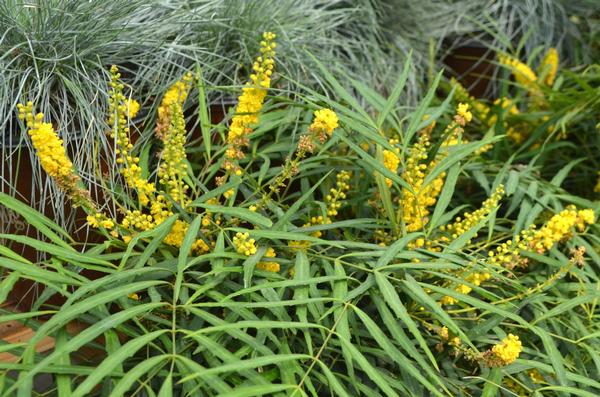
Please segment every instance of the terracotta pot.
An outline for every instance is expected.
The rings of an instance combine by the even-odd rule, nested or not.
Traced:
[[[485,97],[489,89],[490,83],[495,73],[497,66],[493,63],[495,58],[495,53],[484,47],[473,45],[469,45],[454,49],[448,56],[443,59],[443,63],[447,66],[446,72],[449,77],[452,76],[456,78],[470,91],[471,95],[480,98]]]

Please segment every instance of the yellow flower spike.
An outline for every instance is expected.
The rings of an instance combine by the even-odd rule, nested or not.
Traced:
[[[138,166],[139,161],[138,157],[133,156],[132,151],[133,146],[129,139],[129,129],[127,119],[128,112],[127,109],[128,104],[123,92],[124,85],[120,81],[120,74],[117,67],[114,65],[110,68],[111,74],[111,80],[109,94],[109,115],[108,124],[112,130],[111,137],[116,138],[117,148],[117,163],[124,165],[120,170],[128,186],[137,191],[140,203],[145,206],[149,203],[151,196],[155,190],[155,186],[142,176],[142,169]],[[132,106],[131,102],[128,106]]]
[[[463,128],[472,118],[467,105],[461,104],[453,120],[446,128],[442,136],[446,137],[442,143],[435,158],[428,165],[422,162],[428,158],[428,152],[430,145],[430,134],[435,124],[432,124],[421,131],[417,141],[410,149],[402,177],[412,188],[413,193],[408,188],[403,188],[401,201],[404,221],[409,232],[420,230],[429,222],[429,208],[435,204],[444,184],[446,173],[442,173],[427,185],[423,185],[426,177],[448,153],[448,147],[457,144],[459,136],[463,132]]]
[[[225,154],[226,159],[223,166],[226,170],[237,174],[238,167],[237,162],[245,157],[243,147],[249,144],[247,136],[252,132],[252,128],[258,121],[258,115],[263,105],[269,87],[274,66],[274,60],[276,44],[272,41],[277,37],[272,32],[264,32],[261,44],[261,55],[256,60],[253,66],[254,73],[250,76],[250,81],[246,84],[242,90],[242,94],[238,99],[238,103],[228,131],[227,140],[228,147]]]
[[[526,88],[530,95],[536,98],[540,98],[542,94],[537,84],[538,77],[534,71],[526,64],[513,57],[502,55],[499,58],[499,63],[510,69],[517,83]]]
[[[557,50],[553,47],[550,47],[544,56],[540,64],[538,71],[539,74],[544,76],[543,83],[548,86],[552,86],[555,80],[558,69],[559,57]]]
[[[489,256],[492,263],[498,265],[511,269],[517,266],[522,266],[528,263],[527,258],[523,258],[518,254],[522,250],[531,250],[539,254],[543,254],[552,248],[554,245],[571,237],[575,228],[579,231],[583,231],[587,224],[594,224],[595,216],[594,211],[590,209],[581,210],[577,211],[576,207],[571,205],[559,213],[554,215],[541,228],[537,229],[535,225],[531,225],[520,233],[514,240],[510,240],[502,244],[496,248],[496,252],[490,251]]]
[[[501,365],[508,365],[516,360],[519,356],[522,351],[522,344],[518,337],[512,334],[508,334],[502,341],[494,346],[491,350],[495,357],[495,358],[499,360]]]
[[[45,172],[50,176],[58,180],[62,180],[69,178],[73,175],[72,163],[68,157],[64,148],[62,139],[59,138],[51,123],[43,122],[43,113],[33,116],[33,103],[28,101],[27,105],[18,104],[19,118],[26,121],[28,129],[28,133],[31,138],[41,165]]]
[[[429,171],[433,169],[437,163],[437,159],[433,161],[428,165],[421,162],[427,159],[428,148],[430,147],[430,137],[431,127],[420,132],[417,142],[410,148],[405,168],[402,174],[402,178],[411,186],[414,193],[407,188],[403,188],[401,201],[403,213],[403,217],[408,231],[415,231],[419,230],[428,222],[429,208],[434,205],[444,183],[445,173],[443,173],[428,185],[424,186],[423,184]],[[458,125],[455,120],[451,125]],[[444,142],[442,146],[447,146],[447,142]],[[440,159],[446,154],[441,153]]]
[[[188,201],[187,194],[189,187],[183,180],[187,173],[186,153],[185,148],[186,137],[185,120],[181,103],[172,103],[170,109],[170,118],[168,127],[161,136],[163,144],[163,150],[161,156],[161,162],[158,171],[158,175],[160,183],[165,186],[165,190],[171,197],[176,202],[185,207]]]
[[[482,121],[487,121],[490,113],[490,107],[485,103],[471,95],[463,85],[454,78],[451,78],[450,85],[455,88],[455,92],[454,96],[457,101],[463,103],[467,103],[472,107],[473,111],[478,118]]]
[[[193,76],[189,71],[178,81],[173,84],[165,93],[158,109],[158,114],[156,132],[157,136],[161,137],[170,126],[173,108],[173,105],[177,105],[182,108],[185,101],[192,87],[193,80]]]
[[[62,140],[54,129],[52,123],[43,121],[45,116],[41,113],[33,115],[33,104],[30,100],[26,105],[20,104],[17,105],[19,119],[24,120],[30,137],[41,167],[73,201],[74,206],[82,206],[91,210],[95,210],[95,206],[89,196],[89,192],[80,187],[81,179],[73,170],[73,165],[67,154]]]
[[[504,185],[499,185],[489,198],[484,201],[481,207],[472,213],[466,212],[461,217],[457,217],[454,223],[444,227],[444,231],[448,232],[451,238],[455,239],[465,233],[480,222],[484,218],[498,207],[499,202],[502,198],[504,194]]]
[[[326,216],[319,216],[311,217],[309,221],[302,227],[308,227],[318,225],[330,224],[334,218],[338,215],[338,211],[342,206],[343,202],[346,198],[350,187],[349,181],[351,177],[351,171],[340,171],[336,176],[336,183],[335,187],[331,188],[325,198]],[[306,241],[290,241],[289,245],[292,250],[305,250],[310,246],[310,242]],[[311,234],[314,237],[321,237],[322,233],[321,231],[316,231]]]
[[[525,87],[529,87],[535,84],[537,80],[537,76],[535,72],[526,64],[522,62],[515,58],[505,55],[501,55],[499,58],[499,62],[510,69],[517,82]]]

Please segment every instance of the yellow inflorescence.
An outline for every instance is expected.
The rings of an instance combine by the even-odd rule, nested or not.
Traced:
[[[420,162],[427,159],[427,152],[430,145],[430,134],[431,128],[422,131],[416,143],[411,147],[402,178],[412,187],[413,193],[407,188],[402,188],[402,201],[403,217],[407,230],[411,232],[422,229],[428,223],[429,208],[435,204],[443,186],[446,174],[443,172],[429,184],[424,185],[426,177],[444,157],[448,155],[447,147],[457,144],[459,135],[463,132],[463,127],[472,117],[468,105],[460,103],[457,108],[457,113],[444,132],[445,139],[442,143],[437,155],[428,165]]]
[[[249,77],[251,81],[247,83],[243,89],[243,93],[238,99],[238,104],[236,108],[235,113],[230,125],[227,138],[228,147],[225,154],[226,160],[223,167],[228,171],[232,171],[237,174],[241,174],[241,170],[234,162],[245,157],[242,147],[249,145],[247,136],[252,132],[252,126],[258,122],[258,115],[261,109],[269,87],[274,65],[274,60],[276,44],[272,41],[276,38],[275,33],[265,32],[261,44],[261,50],[262,55],[257,58],[253,66],[254,73]]]
[[[280,267],[279,263],[272,261],[262,261],[257,264],[257,269],[263,270],[276,273],[280,271]],[[264,256],[267,258],[272,258],[276,257],[276,253],[274,249],[270,247],[269,247],[266,252]]]
[[[334,129],[338,127],[339,123],[338,117],[334,111],[330,109],[325,108],[325,109],[316,110],[314,113],[314,118],[312,123],[310,129],[314,131],[325,131],[328,135],[332,135]]]
[[[193,75],[188,72],[178,81],[171,86],[164,95],[158,110],[158,115],[159,119],[166,119],[168,118],[173,104],[183,105],[190,91],[193,80]]]
[[[129,187],[137,190],[139,200],[142,205],[148,204],[151,196],[155,190],[155,186],[142,176],[142,170],[139,164],[139,157],[133,156],[132,152],[133,146],[130,142],[129,137],[130,129],[127,124],[127,115],[132,113],[128,106],[132,106],[131,102],[127,100],[123,94],[124,85],[119,81],[120,75],[117,68],[114,64],[110,69],[111,73],[111,79],[109,97],[109,115],[108,123],[112,130],[111,138],[116,138],[118,148],[116,152],[118,156],[117,162],[125,166],[120,170],[126,182]]]
[[[186,136],[185,120],[181,104],[172,102],[169,126],[161,137],[164,146],[161,157],[161,162],[158,171],[159,182],[165,187],[165,191],[170,195],[173,200],[184,207],[187,203],[187,197],[186,193],[189,188],[183,180],[187,173],[186,154],[185,148]]]
[[[463,217],[457,217],[454,223],[446,226],[442,226],[440,230],[449,232],[451,239],[456,239],[476,225],[489,214],[498,207],[498,203],[502,198],[504,194],[504,185],[499,185],[489,198],[483,202],[482,207],[471,213],[467,212],[463,214]]]
[[[181,247],[184,238],[189,226],[187,222],[180,220],[176,220],[169,234],[165,237],[164,242],[169,245],[177,247]]]
[[[132,119],[136,116],[140,109],[140,105],[138,101],[134,99],[128,99],[126,102],[127,116],[130,119]]]
[[[92,227],[97,228],[102,227],[100,228],[110,229],[114,228],[115,224],[115,222],[101,213],[97,213],[93,215],[88,215],[86,219],[88,224]]]
[[[480,286],[482,282],[487,281],[492,276],[486,272],[480,272],[478,273],[473,273],[469,275],[465,278],[466,281],[476,286]],[[462,294],[467,295],[472,291],[472,287],[466,284],[461,284],[455,288],[455,291]],[[451,305],[455,304],[459,302],[459,300],[453,297],[449,296],[445,296],[440,299],[440,303],[443,305]]]
[[[342,206],[342,200],[346,199],[346,192],[351,188],[348,182],[352,174],[348,171],[340,171],[336,176],[336,187],[330,189],[329,193],[326,197],[327,214],[328,222],[329,224],[331,218],[335,217],[338,213],[339,208]]]
[[[468,92],[467,89],[454,78],[452,78],[450,82],[453,87],[455,87],[455,96],[456,100],[471,105],[473,111],[478,119],[485,122],[488,118],[490,113],[490,107],[485,103],[477,99]]]
[[[584,229],[586,224],[592,224],[594,220],[594,212],[590,209],[577,211],[574,206],[570,206],[558,214],[554,215],[543,227],[533,233],[531,240],[528,243],[528,248],[540,254],[549,250],[557,243],[571,235],[571,228],[576,227],[580,232]]]
[[[530,250],[542,254],[550,249],[557,243],[570,237],[572,233],[572,229],[575,227],[582,232],[587,224],[593,224],[595,217],[593,210],[589,209],[581,210],[577,211],[576,207],[571,205],[559,213],[554,215],[543,227],[538,230],[532,225],[523,231],[514,240],[510,240],[502,244],[496,248],[496,252],[490,250],[489,255],[492,263],[509,268],[527,264],[527,259],[520,256],[519,253],[522,250]]]
[[[402,178],[411,186],[415,193],[414,194],[404,187],[402,190],[402,197],[403,215],[408,231],[415,231],[421,229],[425,223],[422,219],[428,215],[427,207],[436,203],[434,198],[428,199],[426,195],[420,191],[427,190],[422,186],[426,175],[427,165],[420,162],[427,159],[427,151],[430,145],[429,133],[422,133],[419,137],[417,142],[411,148],[406,163],[406,167],[402,174]]]
[[[459,103],[456,111],[457,115],[463,118],[467,123],[471,121],[472,119],[472,114],[469,110],[469,104]]]
[[[539,73],[544,75],[543,83],[548,86],[552,86],[555,80],[558,69],[559,57],[557,50],[553,47],[549,48],[541,62],[539,68]]]
[[[233,244],[237,252],[246,256],[250,256],[256,253],[257,247],[254,239],[249,238],[249,233],[238,232],[233,238]]]
[[[396,175],[400,162],[399,152],[396,147],[394,151],[386,150],[383,151],[383,161],[384,167]],[[392,183],[392,180],[386,177],[385,181],[388,187],[391,187]]]
[[[65,181],[70,179],[74,176],[72,163],[67,156],[62,140],[58,136],[51,123],[43,122],[44,115],[40,113],[33,115],[33,103],[28,101],[27,105],[18,104],[19,118],[26,121],[30,136],[41,165],[45,172],[50,176],[60,181]]]
[[[522,344],[518,337],[512,334],[508,334],[500,343],[495,345],[492,349],[492,352],[496,358],[500,361],[502,365],[507,365],[515,361],[519,356],[522,350]]]
[[[533,88],[537,81],[537,76],[535,72],[526,64],[513,57],[500,55],[499,58],[499,62],[509,68],[518,83],[526,87]]]

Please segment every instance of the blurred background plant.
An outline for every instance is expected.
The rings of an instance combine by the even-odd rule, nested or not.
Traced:
[[[590,199],[597,197],[599,192],[595,183],[600,166],[597,154],[600,148],[600,65],[594,64],[569,69],[561,67],[557,51],[551,47],[537,62],[533,56],[526,60],[504,54],[498,54],[498,61],[502,71],[497,81],[498,97],[489,100],[473,97],[457,80],[451,80],[446,86],[447,92],[455,88],[455,101],[469,103],[474,109],[475,121],[467,132],[479,137],[505,134],[507,139],[500,141],[486,156],[487,164],[502,163],[508,159],[538,169],[541,178],[549,181],[558,174],[570,175],[563,187],[572,194]],[[536,48],[533,53],[541,53],[540,48]]]

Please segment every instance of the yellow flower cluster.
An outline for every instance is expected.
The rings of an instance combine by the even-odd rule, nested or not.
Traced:
[[[189,226],[187,222],[180,220],[176,220],[169,234],[165,237],[164,242],[169,245],[177,247],[181,247],[184,238],[186,233]]]
[[[492,276],[486,272],[479,273],[473,273],[469,275],[464,280],[476,286],[480,286],[482,282],[487,281]],[[472,287],[466,284],[461,284],[454,290],[457,292],[462,294],[467,295],[472,291]],[[455,304],[460,301],[450,296],[445,296],[440,299],[440,303],[443,305],[451,305]]]
[[[554,215],[543,227],[538,230],[532,225],[523,231],[514,240],[510,240],[502,244],[496,248],[496,252],[489,250],[489,256],[493,264],[506,267],[511,269],[517,266],[525,266],[528,262],[526,258],[522,258],[518,253],[522,250],[532,250],[540,254],[542,254],[553,247],[557,243],[570,237],[571,231],[575,226],[580,232],[585,228],[586,224],[593,224],[595,217],[593,210],[589,209],[581,210],[577,211],[576,207],[571,205],[559,213]]]
[[[112,129],[111,138],[116,138],[117,146],[116,153],[118,157],[116,162],[125,166],[120,170],[126,182],[129,187],[137,190],[139,200],[142,205],[146,205],[150,200],[151,196],[155,190],[155,186],[142,176],[142,170],[139,164],[139,157],[133,156],[132,152],[133,146],[130,142],[129,137],[130,129],[127,124],[127,115],[133,114],[131,106],[132,102],[127,100],[123,94],[124,85],[119,80],[121,76],[117,68],[114,64],[110,69],[111,75],[110,89],[109,96],[109,115],[108,123]]]
[[[140,231],[145,231],[154,228],[157,224],[154,220],[152,216],[148,214],[144,214],[139,210],[127,210],[125,215],[121,223],[123,227]]]
[[[254,239],[249,238],[249,233],[238,232],[233,238],[233,244],[237,252],[246,256],[250,256],[256,253],[257,247]]]
[[[133,119],[136,116],[140,109],[140,105],[138,101],[130,98],[126,102],[127,116],[129,119]]]
[[[279,263],[272,261],[262,261],[257,264],[257,269],[263,270],[275,273],[280,271],[280,267]],[[270,247],[269,247],[266,252],[264,256],[267,258],[272,258],[276,257],[276,253],[274,249]]]
[[[97,228],[101,227],[109,230],[115,227],[115,222],[111,219],[101,213],[96,213],[92,215],[88,215],[86,219],[88,224],[92,227]]]
[[[325,131],[328,135],[332,135],[334,129],[338,127],[339,123],[338,117],[334,111],[330,109],[325,108],[325,109],[316,110],[314,113],[314,118],[312,123],[310,129],[314,131]]]
[[[228,171],[232,171],[239,175],[242,171],[235,162],[246,157],[241,148],[249,144],[247,136],[252,132],[252,126],[258,122],[258,114],[261,109],[269,87],[274,65],[274,60],[276,44],[272,41],[276,38],[275,33],[265,32],[261,44],[261,50],[262,55],[257,58],[253,66],[254,73],[249,77],[251,81],[246,84],[241,95],[238,100],[238,104],[228,132],[227,141],[228,147],[225,154],[227,159],[224,163],[224,168]]]
[[[193,76],[189,71],[178,81],[171,86],[164,95],[158,110],[158,116],[159,124],[166,121],[168,123],[172,109],[172,105],[176,104],[182,106],[186,99],[192,86]]]
[[[277,192],[285,186],[287,180],[298,173],[300,161],[305,158],[308,153],[313,153],[316,147],[317,142],[323,144],[338,126],[338,119],[336,114],[330,109],[321,109],[314,112],[313,121],[306,134],[300,136],[297,147],[292,158],[286,160],[282,170],[274,179],[269,186],[269,191],[266,196],[263,196],[263,201],[268,200],[272,194]]]
[[[158,171],[159,182],[165,187],[165,191],[169,194],[174,201],[179,203],[182,207],[186,207],[188,185],[183,180],[187,173],[186,154],[185,148],[186,136],[185,120],[181,104],[172,102],[169,126],[161,136],[164,147],[161,156],[161,162]]]
[[[80,186],[81,178],[73,171],[73,165],[66,153],[62,140],[55,131],[51,123],[47,122],[43,122],[44,116],[41,112],[34,116],[33,111],[33,104],[30,100],[26,105],[18,104],[18,117],[25,122],[39,161],[42,168],[73,201],[75,207],[82,206],[91,211],[96,211],[95,205],[90,198],[89,192]]]
[[[443,172],[428,185],[423,185],[426,177],[444,157],[448,155],[447,147],[458,143],[458,137],[463,131],[463,127],[473,118],[468,105],[460,103],[453,121],[448,125],[444,133],[445,139],[442,143],[437,155],[428,165],[421,162],[427,159],[427,152],[430,145],[430,136],[432,125],[420,133],[418,140],[411,148],[406,163],[406,167],[402,174],[402,178],[410,185],[414,193],[406,188],[402,188],[402,201],[403,217],[407,230],[411,232],[422,229],[428,223],[429,208],[435,204],[443,186],[446,174]]]
[[[472,115],[472,114],[469,110],[469,104],[459,103],[456,112],[458,116],[462,117],[465,121],[467,123],[471,121],[473,116]]]
[[[185,221],[180,220],[176,220],[169,234],[165,237],[164,242],[169,245],[179,248],[182,246],[184,238],[189,228],[189,224]],[[191,251],[198,253],[204,253],[209,251],[210,249],[204,240],[200,239],[196,239],[196,241],[192,244]]]
[[[389,170],[396,175],[400,162],[399,151],[397,148],[394,148],[394,151],[386,150],[383,151],[383,164],[385,168]],[[386,177],[385,181],[388,187],[392,187],[392,180]]]
[[[455,89],[455,96],[456,100],[460,102],[467,103],[472,106],[473,111],[478,119],[482,121],[486,121],[490,113],[490,107],[485,103],[477,99],[471,95],[463,85],[454,78],[452,78],[450,83]]]
[[[543,76],[543,82],[548,86],[552,86],[555,80],[558,69],[559,57],[557,50],[553,46],[547,51],[540,64],[538,70],[539,74]]]
[[[160,225],[168,216],[172,215],[172,212],[164,210],[164,204],[158,204],[157,207],[161,207],[162,212],[153,216],[149,214],[145,214],[138,210],[128,210],[125,215],[121,223],[121,226],[136,232],[150,230]],[[179,248],[182,244],[189,225],[186,221],[176,220],[169,233],[163,241],[167,244]],[[192,246],[192,250],[199,253],[208,252],[210,248],[203,239],[197,239]],[[131,240],[132,235],[125,235],[121,238],[127,243]],[[157,197],[162,198],[162,196]]]
[[[403,216],[408,231],[415,231],[421,229],[426,222],[424,219],[429,213],[427,208],[435,203],[434,191],[438,189],[427,189],[423,184],[428,166],[420,162],[427,159],[427,151],[430,146],[429,133],[425,132],[420,134],[417,142],[411,147],[406,163],[406,167],[402,174],[402,178],[409,184],[414,191],[414,194],[404,187],[402,190],[402,200]],[[432,196],[427,194],[432,192]]]
[[[499,360],[501,365],[507,365],[515,361],[519,356],[522,350],[522,344],[518,337],[512,334],[508,334],[500,343],[493,346],[491,350],[495,357]]]
[[[586,224],[594,223],[594,214],[593,210],[589,209],[577,211],[575,206],[569,206],[558,214],[554,215],[543,227],[533,233],[531,240],[528,243],[528,248],[540,254],[549,250],[558,242],[568,237],[571,233],[571,229],[576,226],[579,231],[584,231]]]
[[[78,179],[73,172],[73,165],[66,153],[63,142],[55,131],[51,123],[43,122],[44,115],[40,113],[33,115],[33,104],[30,100],[25,106],[21,104],[17,105],[20,119],[25,121],[28,129],[28,133],[31,138],[41,165],[45,172],[60,183],[65,182],[71,183],[74,178]]]
[[[498,203],[502,198],[504,194],[504,185],[499,185],[489,198],[485,200],[480,208],[471,213],[467,212],[463,214],[463,217],[457,217],[454,223],[447,225],[443,225],[440,229],[449,233],[452,240],[455,239],[469,230],[476,225],[489,214],[498,207]]]
[[[346,199],[346,193],[350,188],[348,181],[350,180],[351,174],[349,171],[340,171],[336,176],[336,187],[330,189],[329,193],[326,197],[325,201],[327,206],[327,216],[329,223],[331,218],[336,216],[338,214],[338,210],[342,205],[341,199],[342,200]]]
[[[518,83],[530,89],[534,89],[537,81],[537,76],[535,72],[526,64],[522,62],[515,58],[505,55],[499,55],[499,62],[503,65],[510,69],[517,82]]]

